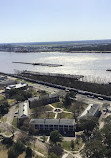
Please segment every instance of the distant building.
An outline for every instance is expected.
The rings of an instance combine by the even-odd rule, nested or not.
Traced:
[[[36,108],[37,106],[41,106],[53,103],[58,102],[59,102],[59,96],[58,95],[54,93],[55,94],[49,94],[38,97],[29,98],[28,101],[29,99],[29,104],[30,108]]]
[[[6,87],[6,90],[17,89],[19,89],[27,87],[27,84],[25,83],[20,83],[18,84],[10,85]]]
[[[107,112],[111,113],[111,106],[108,106],[107,109],[106,113]]]
[[[15,81],[9,78],[5,75],[0,75],[0,85],[2,86],[6,86],[10,84],[15,84]]]
[[[75,127],[75,120],[73,119],[31,119],[29,125],[30,123],[30,128],[34,130],[35,132],[38,131],[50,131],[57,130],[62,133],[64,133],[64,134],[73,132],[74,135]]]
[[[7,76],[4,75],[0,75],[0,81],[3,81],[7,79]]]
[[[100,105],[98,104],[89,104],[88,106],[84,111],[79,117],[80,118],[89,116],[93,116],[97,117],[100,111]]]
[[[18,118],[18,123],[20,124],[22,122],[24,121],[22,120],[29,119],[29,103],[30,102],[26,101],[19,104]]]

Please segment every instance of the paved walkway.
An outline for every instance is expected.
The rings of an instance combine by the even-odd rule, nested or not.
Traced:
[[[55,115],[54,119],[58,119],[57,118],[58,113],[55,113]]]
[[[53,105],[49,104],[48,104],[51,108],[55,109],[55,107]]]
[[[68,157],[68,153],[66,153],[61,157],[63,158],[67,158]]]
[[[8,113],[3,116],[6,117],[7,117],[7,121],[6,122],[10,124],[12,123],[16,109],[15,107],[17,106],[15,105],[10,108]]]

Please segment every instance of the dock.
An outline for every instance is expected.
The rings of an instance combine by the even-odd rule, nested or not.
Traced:
[[[35,66],[44,66],[55,67],[64,66],[60,64],[55,64],[43,63],[34,63],[22,62],[13,62],[11,63],[22,64],[27,64]]]

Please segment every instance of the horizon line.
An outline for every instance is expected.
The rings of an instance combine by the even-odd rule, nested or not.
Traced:
[[[4,43],[6,42],[1,43],[0,41],[0,44],[16,44],[29,43],[51,43],[58,42],[56,43],[61,42],[76,42],[89,41],[104,41],[102,40],[106,41],[111,40],[111,39],[94,39],[96,40],[92,39],[93,40],[89,39],[91,40],[77,40],[71,41],[73,40],[69,41],[71,40],[67,41],[46,41],[38,42],[34,41],[28,42],[8,42]]]

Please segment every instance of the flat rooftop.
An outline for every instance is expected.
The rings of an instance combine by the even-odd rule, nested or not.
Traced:
[[[88,106],[80,116],[80,118],[84,116],[94,116],[97,111],[100,107],[100,105],[98,104],[89,104]]]
[[[25,83],[18,83],[20,84],[10,85],[5,88],[8,90],[15,88],[13,89],[16,89],[26,87],[28,85]]]
[[[74,125],[75,124],[75,120],[73,119],[31,119],[30,122],[32,124],[39,124],[52,125]]]
[[[23,118],[21,117],[25,116],[29,117],[29,103],[30,102],[26,101],[19,104],[19,109],[18,118]]]

